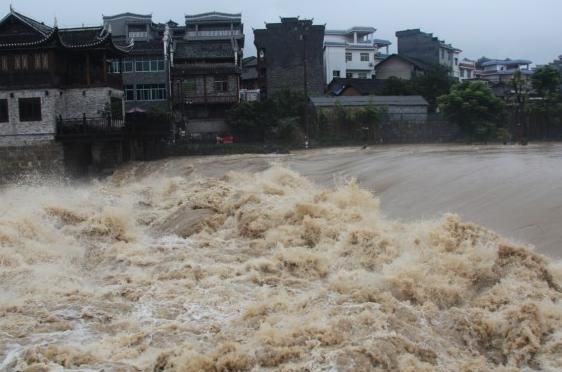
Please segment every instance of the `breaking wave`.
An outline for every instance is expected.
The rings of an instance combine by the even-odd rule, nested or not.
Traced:
[[[0,371],[96,370],[137,371],[244,371],[248,370],[317,371],[507,371],[525,369],[562,370],[562,265],[505,240],[489,230],[447,214],[438,220],[404,223],[388,220],[380,212],[378,199],[352,181],[327,190],[278,165],[256,173],[231,172],[219,177],[205,177],[190,167],[171,175],[163,162],[146,166],[130,164],[105,181],[81,186],[24,186],[7,188],[0,195]]]

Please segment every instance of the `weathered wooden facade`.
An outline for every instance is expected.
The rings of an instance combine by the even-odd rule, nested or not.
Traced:
[[[124,57],[129,49],[117,46],[113,42],[110,27],[91,27],[64,29],[58,28],[56,24],[51,27],[20,14],[11,9],[10,13],[0,20],[0,145],[15,145],[33,142],[54,140],[56,136],[64,131],[65,124],[79,120],[83,123],[96,123],[103,119],[111,121],[111,126],[124,126],[122,79],[120,75],[110,74],[110,60]]]
[[[179,126],[185,128],[186,132],[194,138],[198,138],[228,132],[225,120],[227,111],[235,104],[239,102],[242,49],[244,45],[243,25],[241,21],[241,14],[230,14],[214,12],[195,15],[186,15],[185,33],[180,37],[174,32],[174,43],[172,49],[172,66],[171,70],[172,90],[172,100],[175,116]]]

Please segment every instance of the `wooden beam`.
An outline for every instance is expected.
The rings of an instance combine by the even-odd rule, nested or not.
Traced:
[[[88,86],[91,85],[90,67],[90,55],[88,54],[86,54],[86,68],[85,72],[86,76],[86,83]]]

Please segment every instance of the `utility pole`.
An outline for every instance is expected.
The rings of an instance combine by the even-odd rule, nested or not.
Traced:
[[[306,136],[305,141],[305,148],[308,149],[309,139],[310,139],[309,126],[308,103],[308,87],[307,64],[306,41],[306,34],[307,28],[303,23],[302,28],[303,56],[304,90],[305,103],[304,106],[305,135]]]

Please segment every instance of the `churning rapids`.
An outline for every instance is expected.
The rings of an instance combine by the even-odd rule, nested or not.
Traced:
[[[229,157],[247,171],[208,171],[221,160],[178,159],[125,166],[107,180],[81,185],[45,185],[10,187],[0,191],[0,371],[299,371],[504,371],[531,370],[557,371],[562,369],[562,264],[451,214],[433,220],[398,222],[382,216],[377,197],[356,182],[340,179],[331,187],[321,186],[279,164],[281,157]],[[272,163],[262,169],[261,162]]]

